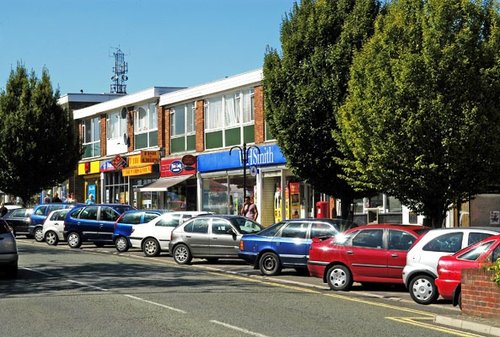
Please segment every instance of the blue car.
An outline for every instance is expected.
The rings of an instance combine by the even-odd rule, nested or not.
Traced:
[[[30,217],[31,221],[29,228],[30,235],[34,236],[34,237],[37,242],[41,242],[44,240],[43,233],[43,224],[49,213],[54,210],[72,208],[76,206],[75,204],[67,203],[50,203],[48,204],[40,204],[35,206],[32,213]]]
[[[68,244],[72,248],[79,248],[84,241],[93,242],[96,246],[100,247],[107,243],[113,244],[114,224],[121,214],[129,210],[134,209],[132,206],[119,204],[94,204],[90,205],[84,205],[78,206],[70,210],[66,216],[64,222],[64,237]]]
[[[254,269],[260,269],[261,275],[272,276],[277,275],[281,272],[282,268],[294,268],[300,273],[307,272],[307,265],[309,250],[313,238],[318,237],[330,237],[353,227],[357,227],[357,224],[346,220],[338,219],[317,219],[310,218],[306,219],[291,219],[282,221],[271,226],[256,234],[248,235],[244,235],[240,242],[240,248],[239,257],[254,265]]]
[[[113,241],[118,252],[126,252],[131,246],[129,239],[129,237],[133,231],[133,225],[143,224],[148,222],[154,219],[168,210],[131,210],[123,213],[118,219],[115,223],[114,228],[113,237]]]

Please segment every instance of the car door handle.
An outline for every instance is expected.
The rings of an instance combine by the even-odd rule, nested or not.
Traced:
[[[353,251],[351,250],[349,250],[345,252],[349,255],[353,255]]]
[[[217,237],[212,237],[212,240],[217,240]]]
[[[191,236],[190,235],[186,235],[186,238],[191,238]]]
[[[392,252],[391,257],[399,257],[399,254],[393,253]]]

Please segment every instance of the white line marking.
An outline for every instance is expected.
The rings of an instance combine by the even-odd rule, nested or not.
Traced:
[[[179,309],[161,304],[147,300],[135,296],[129,295],[123,295],[129,298],[147,303],[161,307],[167,309],[181,313],[186,314],[187,312],[180,309]]]
[[[268,337],[268,336],[245,329],[225,323],[218,321],[214,320],[210,320],[210,322],[220,325],[224,326],[224,327],[238,331],[249,335],[261,337]]]
[[[108,289],[106,289],[99,287],[87,284],[83,282],[75,281],[77,280],[71,280],[71,279],[67,281],[73,283],[80,285],[102,291],[108,291]]]
[[[22,269],[27,270],[31,272],[37,273],[45,276],[52,276],[50,277],[54,276],[54,275],[40,271],[35,270],[30,268],[22,267]]]

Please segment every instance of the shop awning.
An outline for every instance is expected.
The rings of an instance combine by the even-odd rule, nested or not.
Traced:
[[[194,175],[180,175],[182,176],[171,177],[167,177],[161,178],[154,182],[139,189],[140,192],[162,192],[167,191],[168,188],[185,181],[186,180],[192,177]]]

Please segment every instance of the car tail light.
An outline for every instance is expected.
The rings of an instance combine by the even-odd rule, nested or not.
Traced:
[[[239,248],[242,252],[244,249],[244,244],[243,240],[240,240],[239,247]]]

